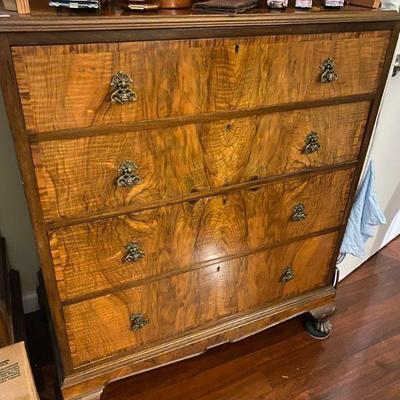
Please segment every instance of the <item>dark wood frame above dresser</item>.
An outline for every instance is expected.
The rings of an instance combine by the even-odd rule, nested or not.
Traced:
[[[0,80],[32,220],[60,359],[60,385],[65,399],[94,399],[99,397],[105,385],[109,382],[200,353],[215,345],[229,341],[235,341],[299,314],[311,313],[317,318],[324,318],[334,310],[335,289],[332,284],[280,301],[273,301],[265,307],[238,314],[233,318],[223,318],[216,324],[209,323],[200,329],[192,329],[183,334],[134,351],[126,350],[89,363],[76,366],[72,362],[64,312],[80,301],[95,298],[90,293],[79,299],[60,300],[49,240],[52,232],[65,226],[84,224],[143,210],[129,205],[117,211],[112,209],[96,214],[62,220],[46,221],[44,217],[31,149],[41,142],[84,138],[153,129],[173,128],[193,123],[200,124],[294,110],[367,101],[371,103],[358,158],[344,163],[274,176],[267,176],[254,181],[239,182],[232,185],[187,194],[179,199],[156,200],[149,208],[191,202],[214,196],[223,196],[242,190],[255,190],[261,185],[270,185],[306,175],[310,176],[354,168],[348,200],[344,210],[343,222],[338,226],[269,244],[262,251],[291,244],[296,240],[311,240],[318,235],[331,235],[336,231],[338,236],[330,261],[327,282],[334,282],[335,262],[362,169],[400,29],[400,18],[397,12],[370,10],[352,6],[336,11],[328,11],[316,7],[310,12],[296,12],[292,9],[276,13],[262,7],[241,15],[222,15],[202,14],[187,10],[172,12],[166,10],[150,14],[127,14],[116,6],[106,7],[101,14],[76,13],[64,10],[58,14],[52,9],[32,4],[31,16],[0,18]],[[376,91],[297,102],[289,102],[249,108],[220,110],[194,115],[184,115],[106,125],[90,126],[74,129],[61,129],[41,133],[27,132],[21,98],[27,99],[30,95],[22,92],[18,86],[12,47],[80,44],[227,38],[240,38],[275,35],[300,35],[339,32],[367,32],[371,31],[390,31]],[[111,294],[130,288],[122,286],[101,292]],[[244,249],[238,256],[245,257],[247,253]],[[226,256],[214,262],[228,261]]]

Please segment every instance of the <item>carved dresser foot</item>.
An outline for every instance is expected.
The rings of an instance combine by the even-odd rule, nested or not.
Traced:
[[[328,338],[330,334],[332,327],[329,317],[334,313],[335,308],[334,306],[330,306],[319,309],[311,311],[308,317],[305,322],[305,328],[310,335],[311,336],[316,339],[320,339],[320,340]]]

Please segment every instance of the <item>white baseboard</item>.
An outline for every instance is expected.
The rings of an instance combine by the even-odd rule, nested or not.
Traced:
[[[22,300],[23,304],[24,314],[26,314],[37,311],[40,309],[37,295],[36,291],[26,292],[22,297]]]

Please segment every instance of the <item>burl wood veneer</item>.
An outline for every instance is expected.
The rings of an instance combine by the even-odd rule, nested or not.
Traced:
[[[354,168],[340,171],[287,180],[262,186],[213,197],[203,198],[195,202],[185,202],[103,220],[60,228],[50,232],[50,244],[60,297],[64,300],[156,276],[187,269],[194,265],[245,252],[251,252],[257,249],[304,235],[339,227],[342,223],[353,176]],[[126,246],[131,242],[136,242],[145,256],[133,264],[126,261]],[[307,217],[299,221],[293,221],[293,207],[300,202],[304,204]]]
[[[51,221],[97,214],[121,208],[138,208],[162,200],[178,199],[196,192],[207,192],[223,187],[253,180],[302,171],[312,168],[328,166],[357,160],[371,102],[359,102],[240,118],[172,127],[82,138],[36,142],[31,146],[43,212],[46,220]],[[125,160],[131,160],[138,166],[137,173],[141,180],[140,184],[127,188],[116,188],[113,183],[118,175],[119,166]],[[306,140],[310,132],[317,132],[320,148],[318,152],[305,153]]]
[[[125,43],[16,47],[12,50],[27,130],[36,133],[72,128],[77,128],[206,113],[229,109],[239,109],[372,92],[376,90],[384,54],[391,31],[376,31],[357,33],[335,33],[289,36],[279,35],[230,39],[215,39],[133,42]],[[124,107],[110,107],[109,94],[109,79],[115,71],[128,71],[138,100]],[[320,71],[319,66],[327,54],[337,61],[342,79],[331,85],[321,86],[319,80]],[[279,81],[278,85],[270,83]],[[309,68],[310,64],[317,68]]]
[[[61,391],[65,400],[99,399],[104,386],[112,381],[200,353],[213,346],[245,337],[296,315],[310,312],[316,327],[330,328],[326,318],[333,312],[335,263],[373,128],[399,30],[399,14],[352,7],[330,13],[316,7],[309,13],[284,12],[271,13],[263,7],[245,15],[229,16],[183,12],[125,15],[116,7],[109,7],[97,15],[33,8],[31,16],[0,19],[0,78],[37,241],[57,350]],[[317,329],[317,333],[326,336],[327,330]]]
[[[329,265],[337,237],[337,232],[255,253],[177,275],[167,279],[162,279],[143,285],[123,290],[115,294],[110,294],[66,306],[64,310],[72,357],[74,365],[78,366],[93,360],[100,359],[127,348],[136,348],[187,332],[197,327],[212,324],[222,318],[256,310],[279,298],[283,300],[292,295],[297,295],[326,284]],[[145,314],[152,329],[144,329],[136,335],[126,335],[130,316],[139,312]],[[282,269],[291,265],[296,278],[282,285],[281,278]],[[321,252],[329,257],[320,257]]]

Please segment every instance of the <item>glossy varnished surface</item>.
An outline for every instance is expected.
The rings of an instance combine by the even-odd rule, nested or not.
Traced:
[[[211,196],[233,194],[239,190],[255,188],[261,184],[283,182],[283,176],[195,193],[169,201],[159,201],[137,209],[131,206],[110,212],[44,224],[29,144],[52,140],[101,135],[110,137],[116,133],[138,133],[143,128],[152,129],[208,122],[274,112],[360,101],[372,101],[364,137],[358,155],[359,159],[350,188],[344,220],[350,207],[362,167],[399,30],[398,14],[349,8],[335,12],[315,10],[301,14],[289,9],[283,12],[256,10],[240,16],[218,15],[196,15],[189,10],[172,15],[161,12],[150,15],[121,15],[113,7],[97,16],[63,11],[57,17],[49,7],[40,17],[35,11],[31,17],[1,18],[0,23],[0,37],[0,54],[3,61],[0,77],[38,240],[39,251],[62,359],[63,374],[62,391],[65,400],[95,399],[109,382],[203,352],[207,348],[247,336],[299,314],[333,304],[335,292],[330,285],[291,297],[254,312],[245,311],[234,317],[222,317],[218,324],[207,327],[208,323],[169,339],[143,338],[150,341],[131,352],[125,338],[105,339],[101,328],[113,329],[112,318],[105,319],[113,307],[100,308],[99,316],[76,313],[79,318],[92,318],[94,330],[86,329],[86,320],[77,328],[78,340],[68,341],[64,325],[66,310],[103,299],[109,299],[111,304],[123,304],[115,288],[99,294],[103,297],[83,296],[86,300],[77,304],[72,298],[62,304],[67,307],[62,310],[47,239],[49,230],[119,216],[124,213],[177,204],[183,200],[198,200]],[[82,59],[86,57],[95,72],[107,71],[110,55],[105,51],[104,65],[90,59],[95,50],[115,49],[110,53],[122,55],[111,59],[118,66],[128,65],[129,51],[135,50],[128,42],[161,58],[164,67],[172,68],[165,55],[154,52],[161,43],[208,43],[204,48],[198,47],[208,58],[212,49],[224,68],[215,69],[222,77],[219,83],[206,74],[213,66],[209,63],[194,76],[202,88],[217,88],[222,94],[200,97],[196,86],[185,85],[187,93],[179,86],[182,82],[171,81],[169,72],[153,70],[158,79],[151,79],[158,88],[150,87],[148,104],[140,103],[146,112],[133,113],[129,116],[104,112],[104,103],[98,104],[98,97],[90,97],[89,92],[105,96],[105,83],[93,85],[91,71]],[[342,59],[345,75],[338,68],[339,79],[350,79],[334,83],[320,95],[315,88],[318,81],[312,80],[312,88],[306,88],[310,78],[319,78],[314,68],[314,58],[302,53],[323,55],[325,49],[332,51],[332,44]],[[271,42],[263,47],[282,48],[282,52],[266,52],[280,60],[274,69],[271,102],[264,85],[258,85],[259,75],[261,59],[255,58],[255,70],[243,53],[243,42],[247,54],[252,54],[250,43],[257,43],[264,36]],[[201,66],[202,58],[182,53],[171,45],[172,58],[193,69],[193,61]],[[123,293],[138,293],[138,287],[151,287],[163,281],[158,277],[152,277],[145,281],[125,285]],[[12,57],[11,48],[15,51],[17,45],[28,54],[33,48],[28,77],[24,60]],[[189,274],[198,275],[212,267],[208,264],[180,275],[164,276],[164,282],[174,282]],[[167,291],[162,293],[169,306],[186,293],[184,285],[176,285],[175,296]],[[278,70],[285,73],[282,90],[289,90],[292,80],[298,85],[280,101],[274,95],[280,92]],[[184,105],[179,96],[160,97],[164,103],[153,103],[159,93],[173,92],[178,90],[192,100]],[[326,274],[326,282],[331,283],[333,265],[326,258],[327,250],[317,262],[328,263],[319,271]],[[88,360],[108,355],[107,359],[74,369],[71,362],[82,363],[81,354]],[[100,355],[91,353],[96,349],[95,343],[86,338],[95,334],[105,345]],[[13,67],[22,68],[23,81],[18,89]],[[81,83],[65,66],[82,72],[86,79]],[[264,250],[260,249],[256,254],[238,254],[240,264]],[[29,79],[39,88],[31,97]],[[246,94],[239,82],[245,83],[244,89],[255,88],[255,93]],[[331,168],[336,170],[355,166],[357,162]],[[336,239],[332,259],[336,257],[340,240]],[[240,77],[242,71],[255,73],[255,77]],[[60,102],[60,93],[67,94],[68,103]],[[217,261],[221,265],[232,263],[232,258]],[[69,112],[53,118],[64,106]],[[375,49],[386,55],[385,61],[374,53]],[[20,105],[20,95],[24,102],[25,120]],[[210,100],[211,110],[200,108]],[[88,117],[82,109],[93,110],[93,115]],[[205,85],[198,76],[206,77],[210,85]],[[50,79],[38,76],[44,71],[49,74]],[[267,105],[257,106],[259,99],[267,101]],[[188,319],[177,328],[182,333]],[[53,93],[55,98],[53,107],[48,100]],[[248,296],[249,303],[256,304],[255,297]],[[313,173],[328,172],[323,166]],[[36,63],[39,67],[34,74],[31,66]],[[234,49],[220,44],[235,43]],[[314,38],[321,46],[312,48]],[[142,118],[156,118],[150,124]],[[119,315],[130,311],[123,306]],[[307,272],[315,266],[308,261]],[[141,295],[149,299],[151,294],[147,291]],[[302,102],[309,95],[315,100]],[[196,303],[196,309],[204,310],[203,306]],[[220,308],[222,315],[231,310]],[[142,59],[133,59],[135,67]],[[55,54],[47,45],[54,45]],[[176,107],[177,113],[167,114]],[[328,41],[323,38],[342,39]],[[265,250],[275,252],[276,247]],[[70,322],[78,321],[74,315]],[[71,113],[71,106],[78,111]],[[364,55],[364,44],[368,50]],[[80,60],[77,64],[69,60]],[[66,62],[60,61],[66,55]],[[75,355],[72,361],[70,351]]]
[[[285,400],[289,398],[312,400],[327,398],[331,400],[398,400],[400,373],[398,366],[400,359],[400,320],[396,312],[399,303],[400,267],[400,240],[395,240],[338,285],[337,312],[333,318],[334,326],[330,339],[319,343],[308,336],[302,326],[301,317],[284,323],[234,344],[229,344],[211,349],[201,356],[110,384],[101,396],[101,400],[180,400],[186,398],[193,400],[244,400],[263,399]],[[30,359],[40,372],[45,386],[40,390],[41,400],[54,400],[55,375],[48,345],[48,329],[40,312],[26,316]]]
[[[337,311],[333,319],[334,326],[330,338],[325,341],[316,341],[307,335],[302,326],[301,318],[289,321],[243,341],[212,349],[202,356],[115,383],[105,389],[102,400],[178,400],[186,398],[193,400],[244,400],[263,399],[285,400],[289,399],[304,400],[328,399],[333,400],[398,400],[400,391],[400,319],[397,311],[400,298],[398,288],[400,284],[400,240],[396,240],[338,285]]]
[[[245,252],[250,252],[260,247],[341,225],[354,171],[349,169],[341,171],[281,182],[260,187],[255,190],[245,190],[227,195],[202,199],[194,204],[188,202],[106,220],[57,229],[49,236],[60,296],[64,300],[162,274],[184,270],[195,264]],[[145,255],[140,261],[124,264],[125,247],[130,242],[138,242]],[[293,207],[299,202],[305,205],[306,219],[299,221],[292,221]]]
[[[324,285],[336,240],[337,233],[327,235],[299,242],[261,252],[169,278],[109,295],[66,306],[64,312],[72,357],[75,366],[101,358],[126,348],[134,348],[183,333],[187,330],[216,323],[220,318],[251,311],[264,306],[270,301],[296,294]],[[139,312],[151,321],[139,331],[130,331],[129,316]],[[290,264],[296,277],[287,283],[281,283],[280,279],[283,269]]]
[[[369,101],[262,115],[215,122],[109,135],[65,140],[39,142],[31,145],[43,211],[47,221],[88,216],[129,206],[142,206],[155,201],[173,199],[199,192],[257,179],[357,160],[370,105]],[[116,188],[115,183],[119,166],[125,160],[134,161],[138,167],[137,173],[141,179],[141,183],[131,188]],[[320,149],[314,153],[304,154],[305,138],[312,131],[317,133]]]
[[[130,13],[123,10],[117,1],[111,1],[109,5],[103,6],[100,13],[63,9],[58,13],[54,7],[49,7],[47,0],[35,0],[31,5],[31,15],[20,17],[11,12],[9,18],[0,18],[0,31],[10,32],[53,31],[110,30],[157,28],[171,29],[175,28],[228,26],[233,27],[245,27],[252,23],[257,25],[268,26],[307,24],[334,23],[345,22],[350,19],[354,22],[377,21],[392,21],[398,19],[398,15],[393,11],[372,10],[368,8],[349,5],[338,10],[327,11],[322,5],[323,1],[314,0],[312,11],[300,11],[290,7],[282,11],[272,10],[265,6],[265,1],[260,1],[260,7],[239,15],[230,15],[202,13],[191,9],[171,10],[161,10],[154,12],[142,12]]]
[[[100,43],[83,45],[19,46],[12,48],[14,62],[24,115],[26,127],[29,132],[45,132],[59,129],[88,127],[222,111],[228,109],[239,109],[375,92],[391,31],[373,31],[300,35],[277,35],[242,38],[134,42],[122,43]],[[117,71],[125,71],[132,79],[137,101],[123,105],[110,103],[110,79]],[[320,83],[321,65],[328,56],[335,60],[339,80],[329,83]]]

